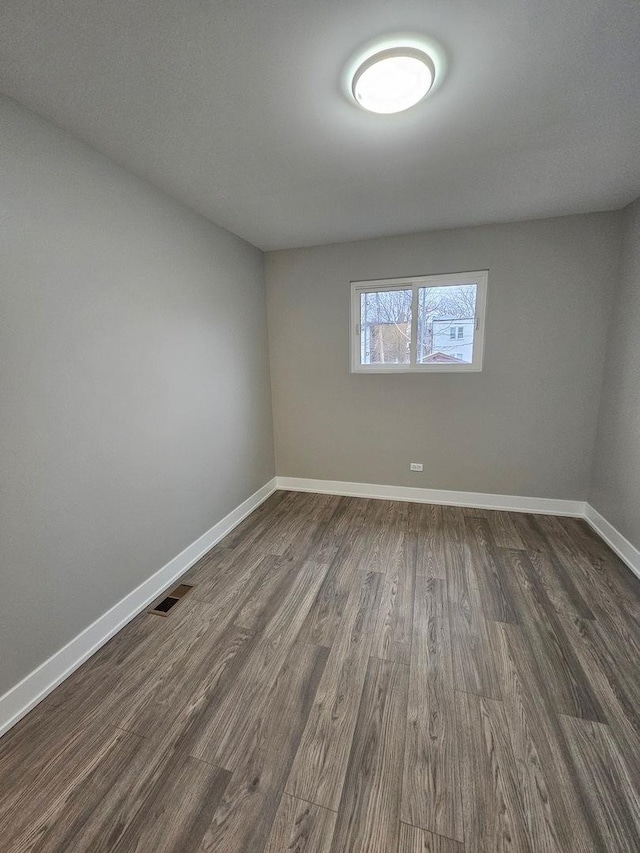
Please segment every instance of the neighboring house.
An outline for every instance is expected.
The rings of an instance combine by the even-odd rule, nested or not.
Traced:
[[[430,321],[427,330],[427,336],[424,346],[429,352],[419,360],[422,364],[466,362],[472,362],[475,318],[463,318],[441,317]],[[410,326],[406,323],[392,323],[363,323],[361,342],[363,364],[408,363],[410,358]]]
[[[472,361],[475,324],[475,318],[466,318],[440,317],[432,320],[432,347],[433,355],[441,353],[451,356],[457,360],[468,362]],[[431,361],[431,356],[426,357]],[[422,359],[424,364],[427,359]]]
[[[436,351],[422,358],[420,364],[434,364],[455,363],[459,363],[462,359],[455,356],[440,351]]]

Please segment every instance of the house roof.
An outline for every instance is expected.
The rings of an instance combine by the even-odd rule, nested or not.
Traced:
[[[450,322],[454,321],[459,322],[472,321],[476,318],[470,317],[461,317],[463,318],[452,316],[442,316],[433,319],[433,322]]]
[[[462,360],[441,351],[437,351],[421,359],[421,364],[455,363],[461,363]]]

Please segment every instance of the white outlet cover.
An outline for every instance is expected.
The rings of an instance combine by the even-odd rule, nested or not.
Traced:
[[[410,462],[410,470],[412,471],[419,472],[423,471],[423,464],[421,463],[416,463],[412,462],[411,464]]]

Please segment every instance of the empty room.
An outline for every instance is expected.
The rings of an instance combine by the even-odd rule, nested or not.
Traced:
[[[628,0],[1,0],[0,22],[0,853],[640,853],[640,3]]]

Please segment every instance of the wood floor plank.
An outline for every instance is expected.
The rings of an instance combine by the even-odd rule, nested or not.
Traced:
[[[442,509],[441,505],[433,503],[414,503],[412,502],[407,504],[407,528],[409,532],[427,531],[434,528],[438,528],[441,534],[442,530]]]
[[[255,532],[264,530],[272,518],[276,517],[282,511],[278,509],[289,494],[286,490],[277,490],[271,495],[255,510],[220,541],[220,546],[226,549],[232,549],[255,538]]]
[[[22,784],[15,784],[4,794],[0,803],[0,837],[3,850],[13,853],[26,853],[38,847],[49,834],[59,835],[69,801],[73,798],[74,792],[89,784],[96,767],[109,758],[111,768],[126,765],[131,759],[140,744],[140,739],[134,735],[109,727],[92,726],[76,731],[58,754],[51,758],[35,777],[23,779]],[[110,781],[112,774],[108,770],[104,775]]]
[[[189,684],[184,686],[182,695],[177,699],[172,713],[168,713],[146,732],[146,738],[182,753],[190,753],[208,727],[248,661],[258,641],[256,635],[231,623],[222,633],[215,635],[210,655],[203,658],[193,672],[193,676]]]
[[[374,657],[410,664],[416,556],[416,534],[403,534],[402,558],[385,576],[371,652]]]
[[[336,536],[341,537],[350,535],[354,530],[358,530],[366,524],[371,523],[370,516],[371,507],[375,504],[373,500],[362,498],[340,497],[336,508],[329,521],[330,530]]]
[[[563,763],[563,751],[556,729],[556,721],[546,713],[546,702],[540,700],[543,685],[531,676],[531,668],[527,665],[524,639],[520,627],[495,623],[489,629],[496,656],[502,691],[506,724],[516,763],[519,783],[529,835],[535,842],[535,853],[562,853],[566,851],[591,849],[584,832],[585,816],[567,765]]]
[[[334,810],[339,806],[361,696],[364,683],[382,585],[382,576],[376,572],[362,573],[362,584],[354,586],[347,606],[343,623],[331,649],[325,672],[317,693],[285,790],[289,794]]]
[[[445,582],[440,579],[418,577],[416,581],[412,652],[410,670],[407,730],[402,791],[402,821],[459,840],[463,840],[461,779],[459,761],[460,734],[457,729],[448,613]]]
[[[468,555],[476,575],[481,604],[485,619],[500,622],[517,623],[517,618],[515,606],[511,596],[511,590],[503,575],[502,563],[494,557],[494,541],[488,520],[467,515],[464,520]]]
[[[264,584],[264,578],[271,575],[278,558],[270,556],[247,561],[246,566],[237,569],[235,575],[212,603],[201,602],[196,596],[199,587],[182,602],[165,622],[163,632],[153,636],[139,650],[137,660],[129,658],[120,668],[121,676],[115,689],[101,696],[100,711],[104,716],[112,706],[122,709],[110,716],[111,721],[120,727],[146,736],[160,725],[164,727],[173,710],[183,704],[183,699],[203,681],[197,677],[206,668],[211,671],[215,670],[217,640],[242,607],[243,595],[252,600],[263,601],[260,592]],[[220,574],[225,575],[226,569],[220,568]]]
[[[640,791],[640,712],[637,697],[638,671],[638,657],[629,649],[620,654],[616,645],[611,643],[611,634],[597,623],[587,619],[567,624],[567,631],[572,634],[576,650],[591,685],[603,707],[611,731],[619,748],[623,751],[636,789]]]
[[[612,624],[630,617],[623,603],[623,599],[612,578],[610,572],[601,560],[594,560],[582,540],[572,537],[560,520],[553,516],[544,516],[539,522],[554,553],[570,575],[583,596],[587,599],[595,617],[611,620]],[[633,629],[636,633],[640,626],[639,622],[634,622]],[[637,593],[630,597],[634,602],[640,598]]]
[[[213,813],[229,780],[230,774],[164,748],[160,748],[143,738],[128,734],[137,741],[137,751],[114,763],[111,756],[103,757],[95,764],[92,775],[76,788],[66,803],[62,817],[43,837],[36,849],[41,853],[121,853],[133,850],[179,850],[191,853],[197,849]]]
[[[575,565],[577,560],[580,567],[578,576],[583,587],[589,594],[595,616],[613,642],[618,637],[622,648],[632,648],[636,656],[640,651],[640,582],[602,540],[580,519],[554,519],[551,528],[554,546],[562,556],[562,562]]]
[[[492,698],[500,698],[500,689],[488,636],[476,574],[467,551],[464,517],[459,508],[443,507],[443,517],[445,536],[445,558],[455,685],[456,689]]]
[[[500,547],[516,549],[522,549],[525,547],[516,525],[514,523],[514,514],[502,511],[492,511],[487,516],[487,520],[491,530],[492,537],[496,546]]]
[[[197,682],[198,673],[204,668],[211,667],[226,621],[221,618],[217,607],[194,600],[184,601],[184,615],[190,614],[169,648],[165,643],[159,644],[156,652],[148,652],[148,658],[154,662],[146,678],[128,691],[126,705],[119,714],[113,713],[111,717],[112,722],[122,729],[145,736],[173,716],[176,708]]]
[[[584,595],[580,592],[570,573],[556,556],[550,543],[545,535],[541,518],[535,515],[520,514],[514,519],[523,540],[527,545],[526,551],[549,597],[557,611],[571,618],[575,617],[593,619],[594,615],[589,606]]]
[[[287,492],[281,508],[286,513],[290,515],[295,514],[305,516],[309,521],[327,522],[331,520],[340,502],[340,497],[336,495],[313,492]]]
[[[453,840],[441,836],[435,835],[424,830],[403,823],[401,824],[400,839],[398,853],[464,853],[464,845]]]
[[[230,773],[183,755],[177,758],[174,764],[167,764],[164,779],[158,784],[153,794],[130,822],[118,843],[112,849],[114,853],[128,853],[133,850],[161,853],[196,853],[227,786]]]
[[[284,794],[283,793],[264,853],[330,853],[337,813]]]
[[[589,673],[601,672],[607,680],[622,712],[632,724],[634,729],[640,738],[640,681],[637,676],[635,664],[639,659],[637,648],[618,642],[617,638],[603,628],[599,621],[585,619],[581,624],[580,638],[582,643],[575,639],[579,657],[584,660]]]
[[[201,635],[205,626],[210,623],[211,613],[194,599],[187,598],[177,606],[169,618],[164,619],[146,614],[144,618],[153,626],[152,630],[138,636],[127,654],[122,653],[117,644],[111,646],[114,652],[100,655],[97,664],[83,666],[44,702],[42,713],[38,708],[33,718],[42,722],[34,727],[26,720],[24,725],[31,729],[29,740],[33,754],[28,766],[36,772],[61,745],[68,736],[74,736],[75,729],[88,728],[94,724],[121,726],[122,719],[156,682],[159,666],[178,649],[185,649]],[[14,773],[21,774],[24,757],[18,749],[12,756],[0,745],[0,767],[5,779],[11,780]]]
[[[394,662],[370,658],[357,720],[349,763],[330,853],[386,853],[397,849],[399,838],[400,800],[408,682],[407,667]]]
[[[418,504],[412,506],[420,508],[412,514],[410,525],[417,535],[417,564],[416,571],[418,576],[446,578],[444,546],[443,511],[442,507],[434,504]]]
[[[225,567],[234,558],[233,549],[225,547],[219,542],[195,562],[195,563],[180,579],[181,582],[196,585],[203,581],[208,582],[223,567]]]
[[[523,551],[501,549],[500,555],[504,565],[520,588],[519,620],[537,662],[544,675],[544,680],[553,697],[555,712],[605,722],[606,716],[589,682],[562,624],[534,570],[528,557]]]
[[[66,792],[62,805],[54,819],[41,821],[42,816],[31,813],[32,833],[24,849],[19,844],[12,844],[3,832],[3,839],[7,845],[4,849],[13,851],[27,849],[32,853],[64,853],[68,850],[90,849],[84,842],[83,827],[92,821],[95,810],[103,799],[107,797],[120,778],[136,760],[145,744],[143,739],[125,732],[119,732],[119,742],[115,748],[98,756],[94,762],[90,773],[86,777],[75,778],[73,784]],[[33,829],[37,827],[38,832],[34,836]]]
[[[319,593],[310,609],[300,633],[300,638],[310,643],[330,647],[333,643],[343,619],[345,608],[353,587],[355,577],[358,571],[358,558],[355,554],[353,543],[345,542],[337,553],[328,570]]]
[[[271,512],[262,517],[256,525],[248,529],[239,537],[234,536],[235,530],[221,542],[226,546],[232,546],[237,556],[244,553],[284,555],[296,538],[303,538],[316,529],[317,522],[321,520],[319,513],[315,511],[310,495],[307,501],[305,494],[288,492]]]
[[[539,580],[542,585],[549,600],[558,614],[564,619],[595,619],[594,615],[583,595],[579,592],[562,564],[549,552],[535,550],[526,552]]]
[[[251,724],[238,748],[236,765],[223,797],[206,832],[200,848],[203,853],[245,853],[249,851],[262,851],[267,843],[278,808],[282,790],[327,661],[328,649],[304,644],[294,644],[271,689],[261,715],[252,715]]]
[[[557,835],[565,850],[581,853],[598,853],[604,846],[597,828],[590,819],[589,806],[576,782],[565,738],[554,708],[554,698],[547,688],[545,671],[541,669],[520,627],[506,624],[494,629],[503,635],[505,643],[496,638],[496,650],[501,677],[506,678],[505,713],[514,720],[520,706],[526,718],[519,725],[527,727],[534,743],[536,768],[526,768],[533,776],[538,768],[547,781],[541,790],[548,790]],[[512,743],[517,739],[514,735],[518,725],[516,720],[510,733]],[[521,754],[514,745],[517,760],[521,760]],[[523,789],[523,802],[527,799]]]
[[[199,580],[189,594],[189,599],[195,599],[217,607],[221,615],[226,613],[237,604],[239,596],[243,594],[248,586],[253,586],[258,580],[278,558],[274,555],[266,555],[259,553],[228,551],[223,557],[219,557],[208,566],[209,576],[199,575]]]
[[[468,516],[480,518],[489,518],[495,510],[487,509],[483,507],[469,506],[462,506],[460,508],[464,516]]]
[[[507,723],[502,702],[470,694],[456,693],[463,744],[463,810],[466,853],[535,853],[527,828],[515,760],[507,733]]]
[[[290,569],[288,563],[281,558],[269,555],[263,558],[256,568],[256,581],[251,585],[250,592],[239,600],[240,605],[232,617],[234,624],[247,630],[256,633],[264,629],[270,613],[270,604],[274,597],[284,598],[286,594],[286,586],[291,583],[295,575]]]
[[[261,550],[281,555],[286,554],[296,540],[309,538],[331,518],[338,504],[338,496],[307,493],[289,493],[278,509],[277,515],[271,517],[271,523],[267,529],[257,540],[257,545]]]
[[[355,552],[358,557],[359,568],[364,571],[377,572],[385,575],[397,572],[401,567],[405,558],[405,534],[391,525],[387,526],[380,525],[374,528],[363,528],[359,533],[355,545]]]
[[[386,528],[400,533],[408,531],[408,520],[409,512],[407,503],[403,501],[399,501],[382,499],[372,499],[368,507],[364,519],[364,524],[374,529]]]
[[[68,685],[63,683],[61,691],[56,690],[6,734],[0,740],[0,790],[4,794],[0,801],[0,812],[10,802],[10,798],[21,790],[56,761],[58,755],[62,753],[82,735],[83,731],[92,726],[91,720],[83,724],[82,717],[68,712],[69,690]]]
[[[584,519],[567,517],[555,519],[554,530],[563,529],[570,541],[577,543],[581,552],[589,556],[591,565],[595,570],[599,581],[607,587],[622,609],[627,610],[638,625],[640,621],[640,581],[606,543],[596,533]]]
[[[286,596],[275,614],[265,627],[241,673],[235,681],[215,714],[201,732],[191,751],[192,756],[232,771],[240,759],[239,746],[254,718],[261,716],[268,689],[272,684],[301,628],[329,567],[308,563],[295,576]]]
[[[598,823],[605,845],[603,849],[626,853],[637,853],[640,836],[640,793],[632,784],[626,763],[607,725],[568,717],[563,717],[561,722],[573,761],[574,772],[591,807],[592,815]]]
[[[294,565],[299,565],[308,561],[313,561],[323,564],[331,564],[343,544],[344,536],[336,535],[330,522],[318,521],[310,525],[305,536],[294,538],[284,553],[281,559]]]
[[[153,743],[162,743],[165,749],[171,749],[179,753],[189,754],[216,713],[242,671],[252,653],[257,641],[256,635],[231,623],[221,634],[215,637],[212,652],[209,658],[205,658],[194,672],[192,681],[184,690],[172,713],[168,713],[154,728],[147,731],[146,737]]]

